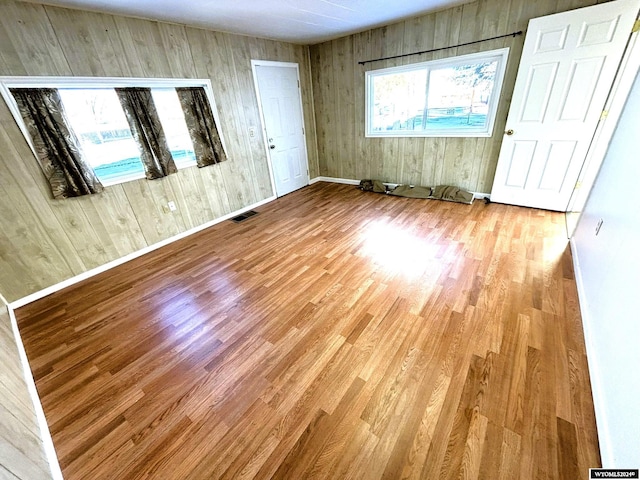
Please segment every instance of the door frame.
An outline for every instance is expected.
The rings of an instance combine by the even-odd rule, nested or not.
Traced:
[[[300,110],[302,117],[304,144],[305,153],[307,161],[307,183],[310,184],[309,171],[309,159],[306,138],[306,128],[304,120],[304,113],[300,79],[299,64],[295,62],[288,62],[251,59],[251,63],[254,85],[258,106],[261,124],[262,137],[265,149],[272,188],[273,195],[278,197],[275,180],[273,164],[269,147],[268,138],[262,105],[262,100],[259,87],[257,69],[258,66],[295,68],[299,87],[298,91],[298,95]]]
[[[639,31],[634,31],[631,35],[610,92],[603,108],[603,112],[595,131],[594,136],[567,207],[566,215],[575,214],[576,218],[567,223],[568,237],[571,237],[582,215],[582,211],[587,201],[601,166],[604,161],[607,151],[637,74],[640,72],[640,48]]]

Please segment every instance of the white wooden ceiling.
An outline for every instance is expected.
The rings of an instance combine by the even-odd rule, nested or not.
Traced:
[[[26,0],[32,2],[100,12],[118,14],[182,24],[220,31],[247,35],[304,44],[313,44],[391,23],[422,14],[441,10],[473,0],[45,0]]]

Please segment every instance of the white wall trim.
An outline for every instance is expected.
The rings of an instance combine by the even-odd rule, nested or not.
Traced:
[[[321,181],[325,182],[334,183],[354,185],[359,185],[360,181],[359,180],[345,179],[333,177],[328,177],[320,176],[310,180],[310,185]]]
[[[580,217],[586,205],[590,191],[595,183],[597,175],[603,163],[635,79],[637,73],[640,69],[640,45],[638,32],[633,32],[630,38],[608,97],[603,109],[607,114],[598,122],[592,142],[586,154],[586,158],[578,179],[579,186],[574,191],[570,199],[567,211],[580,212]]]
[[[605,403],[602,396],[603,391],[600,380],[601,376],[594,345],[585,290],[580,265],[577,247],[573,236],[569,241],[571,250],[574,273],[578,294],[578,300],[581,316],[586,349],[586,354],[590,379],[599,444],[602,465],[606,468],[616,463],[611,448],[610,435],[606,412],[604,407]]]
[[[491,195],[490,193],[474,192],[470,192],[474,194],[474,199],[478,199],[482,200],[486,198],[490,200],[491,200]]]
[[[14,337],[18,352],[25,382],[33,405],[45,455],[49,465],[53,480],[64,480],[51,435],[44,413],[37,391],[35,383],[28,361],[18,328],[17,321],[14,312],[11,306],[7,306]]]
[[[274,195],[263,200],[193,228],[174,236],[136,251],[100,266],[82,273],[56,284],[22,298],[8,304],[11,309],[17,309],[42,298],[101,273],[167,245],[234,217],[249,210],[259,207],[276,199]]]
[[[310,185],[321,181],[326,182],[352,185],[359,185],[361,180],[348,179],[332,177],[320,176],[310,180]],[[490,199],[491,195],[489,193],[475,192],[469,192],[474,194],[474,199],[484,199],[485,197]],[[384,182],[382,182],[386,185],[392,186],[396,186],[400,184]]]

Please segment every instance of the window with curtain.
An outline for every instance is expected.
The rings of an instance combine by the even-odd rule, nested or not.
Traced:
[[[79,148],[79,143],[73,130],[68,123],[59,93],[56,89],[43,88],[39,89],[18,88],[11,90],[17,106],[23,117],[25,129],[30,137],[33,150],[41,165],[44,174],[50,185],[53,197],[57,199],[74,197],[102,192],[103,186],[90,166],[85,160]]]
[[[209,80],[168,80],[77,78],[5,78],[0,79],[3,95],[48,178],[55,180],[54,197],[59,198],[99,192],[102,187],[142,178],[153,180],[174,173],[179,169],[212,165],[227,159],[223,138],[218,127],[219,123]],[[78,178],[89,178],[88,183],[99,185],[94,189],[85,188],[75,189],[76,181],[72,178],[70,189],[61,187],[69,176],[61,173],[51,174],[51,164],[62,164],[62,171],[78,169],[70,166],[70,155],[61,155],[62,150],[74,152],[74,163],[82,168]],[[30,96],[35,104],[45,104],[41,98],[44,91],[52,92],[56,99],[56,116],[49,116],[48,121],[42,118],[43,108],[29,108],[23,99]],[[41,135],[33,126],[38,124],[53,125],[46,137],[50,140],[56,137],[66,140],[66,148],[46,148]]]

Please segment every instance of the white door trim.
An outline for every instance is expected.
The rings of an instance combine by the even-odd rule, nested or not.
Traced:
[[[637,74],[640,70],[640,42],[638,38],[639,34],[636,30],[632,34],[615,79],[604,108],[605,115],[600,119],[591,145],[587,153],[584,165],[578,179],[578,183],[570,199],[568,212],[581,212],[586,204],[589,194],[608,150],[609,145],[614,133]]]
[[[258,60],[252,59],[251,62],[254,85],[257,99],[260,118],[262,135],[266,153],[273,195],[277,197],[275,178],[270,149],[269,148],[268,137],[265,124],[264,114],[262,106],[262,101],[258,82],[257,69],[258,66],[295,68],[298,82],[298,85],[301,85],[300,79],[299,64],[294,62],[269,61],[265,60]],[[310,184],[308,159],[309,159],[306,142],[306,126],[305,128],[305,138],[304,147],[307,160],[307,183]],[[303,126],[304,124],[304,113],[301,92],[299,88],[299,93],[300,111],[302,115]]]

